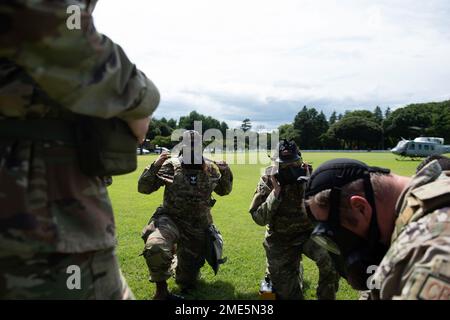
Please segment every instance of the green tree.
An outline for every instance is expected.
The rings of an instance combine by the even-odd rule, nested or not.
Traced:
[[[220,121],[210,116],[206,116],[198,113],[199,112],[193,111],[188,114],[190,115],[180,117],[178,127],[184,129],[189,130],[193,130],[194,128],[194,122],[197,121],[201,121],[202,123],[202,128],[203,132],[204,132],[210,129],[217,129],[222,130],[223,126]]]
[[[220,130],[222,134],[224,139],[226,138],[226,133],[229,128],[227,124],[225,122],[221,122],[220,125]]]
[[[335,132],[334,128],[335,126],[334,125],[330,127],[328,131],[320,136],[320,140],[321,144],[324,148],[331,149],[342,149],[343,145],[343,141],[337,138]]]
[[[305,105],[302,110],[297,114],[294,120],[294,128],[298,133],[298,137],[296,138],[296,142],[300,148],[305,149],[316,149],[321,147],[320,140],[320,136],[327,131],[329,126],[325,116],[322,112],[318,113],[318,111],[314,108],[308,109]]]
[[[439,103],[433,106],[432,124],[431,131],[432,135],[444,138],[446,144],[450,144],[450,100],[445,102]]]
[[[194,122],[197,121],[203,121],[205,118],[206,117],[202,115],[195,111],[191,111],[187,116],[184,116],[180,117],[179,122],[179,128],[185,129],[188,130],[194,130]]]
[[[333,111],[333,112],[330,117],[329,122],[329,124],[330,126],[334,124],[338,120],[337,117],[336,111]]]
[[[345,141],[346,146],[351,149],[372,148],[376,148],[378,147],[382,137],[382,128],[376,122],[361,116],[345,116],[343,119],[332,126],[332,131],[336,138]]]
[[[285,124],[280,126],[279,125],[278,131],[279,129],[279,135],[280,139],[285,139],[289,140],[293,139],[294,140],[298,140],[299,138],[299,134],[294,128],[293,124]]]
[[[167,123],[167,124],[170,128],[175,129],[177,128],[177,124],[176,120],[172,119],[169,119]]]
[[[246,118],[247,119],[244,119],[242,123],[240,128],[245,132],[249,131],[252,127],[250,119]]]
[[[172,134],[173,128],[171,128],[168,124],[167,119],[163,118],[159,120],[157,118],[153,118],[150,123],[148,131],[146,136],[148,140],[152,140],[157,136],[169,136]]]
[[[149,128],[147,132],[146,137],[147,139],[152,140],[157,136],[161,135],[161,131],[159,128],[159,126],[155,125],[155,119],[153,119],[149,126]]]
[[[383,122],[384,130],[389,145],[392,146],[396,144],[401,138],[412,139],[421,134],[426,134],[432,125],[433,113],[431,108],[424,105],[411,105],[403,108],[400,108],[391,113],[389,117]]]
[[[391,109],[392,108],[388,107],[385,112],[384,118],[387,119],[391,114]]]
[[[381,108],[378,106],[377,106],[374,111],[373,114],[377,123],[380,125],[382,124],[383,118],[383,114]]]
[[[346,111],[346,112],[343,118],[355,117],[359,117],[367,119],[367,120],[377,122],[377,120],[375,114],[370,111],[366,110],[356,110],[354,111]]]
[[[178,142],[176,141],[171,141],[171,136],[165,136],[167,137],[161,136],[156,136],[152,141],[151,139],[151,144],[155,147],[157,146],[162,147],[171,148],[175,146]]]

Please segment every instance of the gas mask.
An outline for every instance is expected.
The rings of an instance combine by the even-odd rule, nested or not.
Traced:
[[[192,130],[187,130],[183,135],[183,145],[181,150],[179,156],[183,169],[190,170],[199,171],[203,169],[204,163],[203,153],[202,146],[202,140],[200,135],[196,131]]]
[[[204,159],[202,155],[198,155],[192,150],[190,154],[186,157],[183,153],[180,157],[181,164],[183,169],[190,170],[194,170],[200,171],[203,169]]]
[[[298,182],[300,177],[308,175],[306,171],[303,167],[299,166],[290,166],[283,168],[279,167],[278,171],[275,175],[275,177],[282,187],[283,186],[293,184]]]
[[[328,250],[336,268],[340,275],[346,279],[352,287],[358,290],[367,290],[367,281],[370,275],[368,268],[373,265],[378,265],[389,248],[380,242],[380,236],[374,194],[370,178],[370,173],[390,174],[390,170],[376,167],[370,167],[359,161],[351,159],[335,159],[325,163],[316,170],[309,180],[305,194],[306,198],[325,190],[331,189],[328,219],[324,221],[317,221],[317,225],[312,233],[312,239],[321,246]],[[365,196],[372,208],[372,214],[369,229],[369,234],[367,239],[361,237],[342,226],[339,212],[341,192],[342,187],[358,179],[363,179]],[[311,211],[307,208],[309,215],[312,216]]]

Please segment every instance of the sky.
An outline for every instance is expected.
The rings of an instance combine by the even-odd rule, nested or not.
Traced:
[[[334,111],[341,112],[355,109],[394,108],[412,103],[450,100],[450,1],[446,0],[192,0],[104,0],[98,2],[94,15],[96,28],[122,46],[129,57],[159,88],[162,101],[154,116],[178,119],[193,110],[226,122],[232,127],[236,127],[246,118],[250,118],[254,127],[273,129],[284,123],[290,123],[304,105],[321,110],[328,116]]]

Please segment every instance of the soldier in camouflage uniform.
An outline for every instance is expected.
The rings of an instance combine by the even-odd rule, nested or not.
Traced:
[[[411,178],[403,177],[392,174],[376,175],[371,174],[371,179],[374,186],[376,211],[366,202],[366,197],[354,196],[355,192],[360,195],[361,185],[355,181],[350,193],[347,186],[342,187],[349,201],[349,206],[345,211],[340,208],[342,225],[346,224],[349,231],[363,236],[371,214],[377,214],[380,233],[380,241],[386,245],[385,253],[378,261],[379,265],[373,277],[367,280],[367,286],[371,291],[371,299],[442,299],[447,301],[450,297],[450,171],[445,171],[441,166],[450,164],[447,160],[441,159],[432,161],[426,160],[415,176]],[[327,191],[323,191],[312,196],[308,202],[314,216],[323,221],[327,215],[326,204]],[[337,244],[342,253],[352,245],[347,237],[347,246]],[[359,220],[352,224],[347,224],[348,216]],[[450,166],[444,169],[450,170]],[[325,181],[322,175],[321,181]]]
[[[177,283],[183,291],[189,290],[195,286],[199,276],[199,272],[205,261],[206,231],[213,222],[211,214],[211,208],[215,201],[211,196],[213,192],[221,196],[229,194],[232,189],[232,172],[226,163],[222,162],[217,163],[203,158],[200,152],[191,157],[201,161],[188,161],[188,152],[183,149],[182,156],[172,157],[164,151],[157,160],[144,170],[138,182],[139,193],[150,194],[158,190],[161,186],[165,186],[163,204],[157,209],[143,233],[145,248],[143,254],[149,269],[150,281],[156,283],[156,293],[153,299],[171,299],[175,296],[169,293],[166,282],[171,275],[172,270],[175,269],[175,278]],[[183,137],[183,142],[201,141],[199,134],[195,131],[186,131]],[[201,146],[201,142],[195,144]],[[192,149],[192,153],[196,152]]]
[[[312,167],[302,162],[298,149],[294,142],[282,141],[279,145],[279,155],[276,160],[277,164],[267,168],[258,185],[251,205],[249,210],[254,221],[261,226],[268,225],[263,245],[266,251],[267,263],[267,273],[272,283],[278,299],[303,299],[303,277],[301,265],[302,254],[304,254],[315,262],[319,270],[319,281],[317,289],[317,299],[334,299],[338,288],[338,277],[328,252],[309,239],[314,226],[306,214],[303,198],[306,177],[312,172]],[[276,175],[278,165],[280,173],[291,168],[304,169],[303,177],[284,185],[277,180]]]
[[[0,7],[1,23],[0,43],[0,299],[125,299],[134,297],[121,274],[114,250],[116,244],[115,229],[112,207],[102,178],[87,175],[80,171],[76,148],[66,134],[72,129],[68,123],[79,114],[91,117],[111,118],[116,116],[126,122],[140,141],[148,128],[149,118],[159,103],[159,93],[153,83],[129,61],[121,48],[105,36],[96,32],[91,15],[96,1],[73,1],[24,0],[1,2]],[[81,29],[69,30],[66,25],[68,5],[79,5],[81,12]]]

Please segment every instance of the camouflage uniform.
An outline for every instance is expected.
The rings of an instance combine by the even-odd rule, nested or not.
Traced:
[[[379,299],[450,299],[450,171],[443,171],[437,161],[433,161],[419,171],[402,194],[397,203],[396,210],[398,216],[392,237],[391,246],[378,268],[374,276],[374,285],[378,285],[380,290],[372,290],[372,298]]]
[[[182,289],[193,287],[196,283],[200,269],[205,263],[205,231],[213,221],[210,210],[213,204],[212,191],[222,196],[230,193],[232,189],[232,173],[228,166],[222,170],[214,163],[207,160],[203,171],[188,170],[183,168],[179,158],[170,158],[164,162],[161,167],[157,167],[154,163],[145,169],[139,180],[138,187],[139,193],[150,194],[158,190],[161,186],[165,186],[163,205],[158,208],[143,232],[143,238],[145,242],[144,256],[148,265],[150,276],[150,281],[155,282],[166,281],[171,275],[171,271],[176,264],[175,278],[177,283]]]
[[[334,268],[330,257],[327,252],[310,239],[313,226],[306,213],[303,196],[305,184],[293,184],[284,186],[279,200],[274,194],[270,177],[273,167],[268,167],[265,174],[261,178],[256,190],[252,203],[249,210],[255,222],[261,226],[268,225],[263,245],[266,251],[267,263],[267,269],[278,299],[303,299],[302,279],[303,275],[300,267],[303,253],[317,264],[319,271],[319,282],[317,290],[317,299],[334,299],[338,288],[338,276]]]
[[[114,250],[116,244],[114,218],[109,198],[102,179],[84,174],[80,171],[76,150],[71,143],[59,138],[35,138],[0,132],[0,298],[116,299],[131,298],[132,295],[120,273]],[[23,120],[24,127],[35,125],[45,130],[45,123],[52,121],[63,126],[77,114],[105,118],[118,117],[124,120],[139,119],[151,115],[159,102],[159,93],[151,81],[130,62],[120,47],[104,36],[96,32],[91,14],[96,1],[22,1],[1,2],[0,11],[3,28],[0,34],[0,128],[13,120]],[[78,3],[82,10],[81,30],[69,30],[66,26],[67,6]],[[81,290],[67,290],[68,268],[73,265],[80,266]]]

